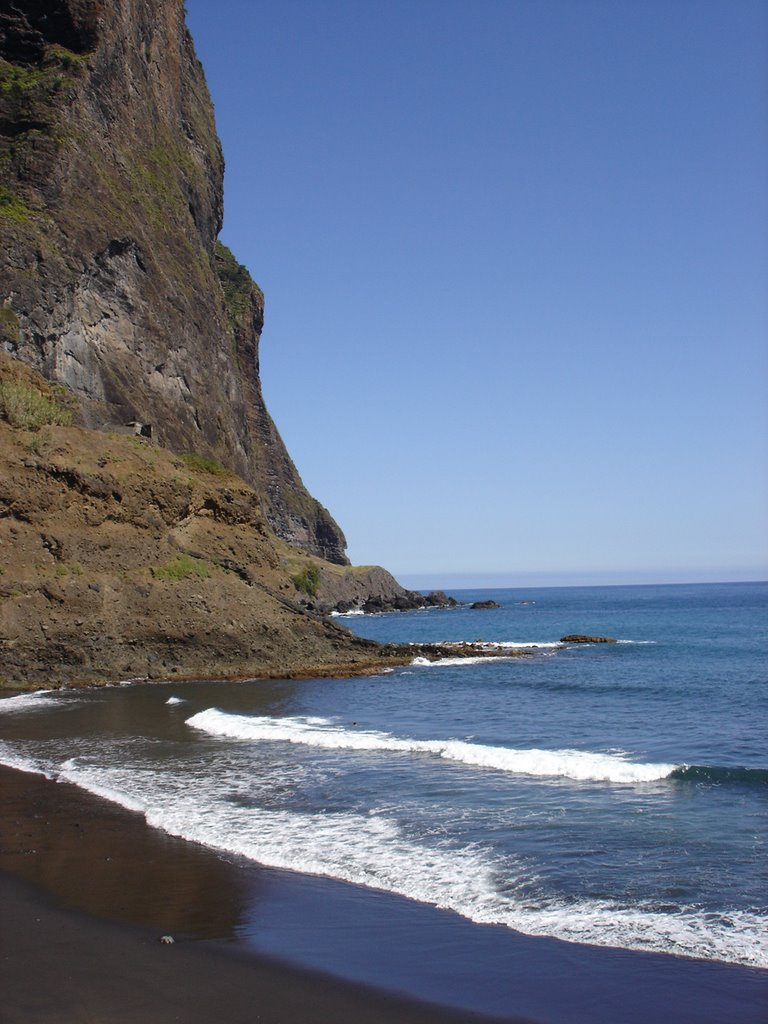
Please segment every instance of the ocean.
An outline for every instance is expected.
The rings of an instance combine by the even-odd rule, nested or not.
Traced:
[[[765,983],[768,975],[768,583],[453,591],[461,607],[335,619],[358,634],[384,642],[470,641],[524,649],[523,656],[414,663],[382,674],[352,679],[145,684],[23,695],[0,701],[0,762],[77,786],[143,815],[151,826],[210,847],[237,866],[259,865],[289,881],[245,907],[230,939],[376,983],[388,977],[402,990],[495,1014],[507,1009],[505,935],[522,935],[604,950],[607,957],[640,950],[656,966],[672,956],[747,968],[751,994],[729,1021],[768,1019]],[[614,637],[618,643],[561,646],[559,637],[574,633]],[[432,936],[428,964],[414,962],[414,936]],[[314,899],[316,917],[333,919],[313,933],[304,919]],[[594,1009],[562,1020],[616,1021]],[[525,1008],[540,1019],[561,1020],[533,1004]],[[473,610],[470,603],[491,599],[501,607]],[[308,875],[328,882],[307,888]]]

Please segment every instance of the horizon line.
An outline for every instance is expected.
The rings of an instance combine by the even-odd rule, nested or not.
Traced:
[[[626,572],[560,572],[554,571],[532,572],[474,572],[470,571],[448,572],[408,572],[392,574],[402,585],[414,590],[455,589],[507,589],[561,587],[702,585],[764,583],[768,582],[768,571],[754,573],[746,572],[686,574],[682,573]]]

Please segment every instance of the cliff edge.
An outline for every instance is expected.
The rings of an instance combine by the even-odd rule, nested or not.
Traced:
[[[185,23],[182,0],[12,0],[0,9],[0,219],[0,347],[53,382],[66,386],[76,400],[76,423],[99,431],[141,430],[168,449],[211,457],[243,478],[259,495],[266,521],[280,538],[331,564],[347,565],[344,534],[327,511],[306,490],[265,407],[260,387],[258,347],[264,312],[263,294],[217,237],[223,220],[223,161],[208,90]]]

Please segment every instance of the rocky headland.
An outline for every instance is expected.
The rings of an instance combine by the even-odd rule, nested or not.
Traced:
[[[234,678],[358,674],[408,662],[415,657],[477,656],[471,645],[382,645],[357,637],[324,616],[339,603],[415,601],[427,600],[403,589],[380,567],[344,567],[311,556],[277,537],[267,520],[257,491],[219,463],[195,454],[177,454],[141,437],[92,430],[69,424],[72,398],[19,361],[0,355],[0,688],[100,685],[124,679]]]
[[[264,403],[259,374],[259,345],[265,298],[245,267],[218,241],[223,209],[223,160],[206,83],[186,26],[182,0],[38,0],[0,8],[0,353],[0,675],[7,686],[99,683],[125,677],[220,677],[361,671],[410,656],[361,640],[321,617],[334,610],[383,611],[452,602],[444,596],[409,593],[381,567],[350,567],[343,532],[326,509],[307,492]]]

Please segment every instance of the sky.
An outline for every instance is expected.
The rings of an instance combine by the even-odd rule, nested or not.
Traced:
[[[260,351],[264,397],[306,485],[343,526],[354,564],[382,564],[408,585],[492,585],[766,579],[768,566],[768,7],[760,0],[233,0],[187,0],[188,21],[213,99],[226,162],[224,240],[266,293],[266,320]]]

